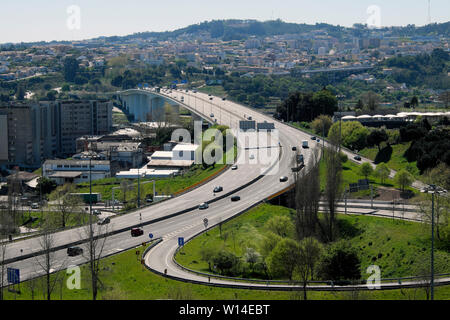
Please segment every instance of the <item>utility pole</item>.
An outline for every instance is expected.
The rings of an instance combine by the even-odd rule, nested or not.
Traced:
[[[138,203],[137,205],[139,209],[140,207],[140,177],[139,166],[138,169],[138,197],[137,201]]]

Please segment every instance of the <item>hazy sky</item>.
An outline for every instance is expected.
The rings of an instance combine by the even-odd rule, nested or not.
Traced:
[[[428,22],[428,0],[263,0],[158,0],[12,0],[0,0],[0,43],[11,42],[19,42],[86,39],[99,36],[122,35],[146,31],[161,31],[172,30],[208,20],[233,18],[267,20],[279,18],[287,22],[308,23],[325,22],[336,25],[350,26],[356,23],[366,23],[370,16],[366,10],[374,4],[380,8],[381,26],[414,24],[421,26]],[[431,0],[431,22],[446,22],[450,20],[450,0]],[[74,12],[68,14],[67,9],[74,4],[80,9],[79,20]],[[66,26],[68,19],[75,28]],[[80,22],[78,30],[76,20]]]

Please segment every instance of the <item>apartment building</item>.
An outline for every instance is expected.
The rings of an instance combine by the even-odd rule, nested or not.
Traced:
[[[47,159],[70,156],[76,153],[76,147],[75,140],[82,135],[107,134],[112,128],[112,104],[108,101],[60,101],[48,102],[42,101],[40,102],[10,102],[0,106],[0,166],[10,168],[17,166],[29,169],[38,168]]]
[[[69,156],[77,152],[76,143],[76,139],[85,135],[104,135],[109,133],[112,127],[112,103],[106,100],[90,101],[78,101],[60,101],[59,104],[61,129],[60,136],[60,144],[59,148],[62,155]]]
[[[59,185],[67,183],[74,183],[89,182],[89,174],[91,173],[92,177],[92,181],[111,177],[115,173],[112,170],[110,161],[94,160],[91,161],[91,168],[89,168],[90,160],[48,160],[43,163],[42,169],[43,176],[55,181]]]

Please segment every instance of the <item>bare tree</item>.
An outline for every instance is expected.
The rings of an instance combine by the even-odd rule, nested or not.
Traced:
[[[67,223],[69,219],[72,214],[79,211],[80,207],[80,199],[74,195],[75,191],[75,187],[71,184],[66,184],[54,191],[52,197],[57,200],[57,208],[61,216],[61,227],[65,228]]]
[[[49,222],[47,220],[41,228],[42,233],[38,240],[43,254],[36,257],[36,261],[44,273],[45,275],[45,286],[44,284],[45,291],[44,295],[47,300],[51,300],[51,295],[54,290],[60,276],[61,276],[59,271],[64,268],[65,261],[62,262],[59,267],[56,266],[57,262],[55,256],[55,250],[54,252],[55,243],[54,234]],[[51,276],[54,272],[53,279]]]
[[[1,268],[0,273],[1,271],[0,280],[0,300],[3,300],[3,287],[5,284],[5,268],[6,248],[6,241],[4,241],[3,237],[0,237],[0,258]]]
[[[296,235],[299,241],[305,237],[307,237],[315,235],[318,221],[319,200],[320,194],[319,165],[317,152],[314,152],[308,164],[308,170],[302,170],[294,175],[295,185],[295,209],[296,207],[295,222]]]
[[[322,248],[321,244],[314,238],[309,237],[303,239],[299,244],[299,254],[297,266],[297,270],[299,274],[303,284],[304,300],[307,300],[307,283],[309,280],[313,280],[315,270],[321,254]]]
[[[97,297],[99,288],[102,284],[100,277],[101,266],[101,259],[106,242],[108,234],[108,229],[107,225],[94,225],[93,222],[92,215],[90,215],[89,224],[83,228],[82,238],[89,240],[85,243],[86,253],[85,257],[88,259],[89,266],[90,278],[92,293],[92,299],[96,301]]]
[[[325,199],[327,204],[327,208],[324,212],[324,219],[318,223],[320,227],[324,241],[331,242],[335,239],[336,231],[336,209],[337,203],[342,197],[343,190],[342,187],[342,167],[338,149],[340,145],[330,142],[328,147],[324,150],[323,158],[325,162],[326,170],[326,183],[324,193]]]

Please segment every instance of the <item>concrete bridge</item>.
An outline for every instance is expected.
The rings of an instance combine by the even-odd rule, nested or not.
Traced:
[[[137,122],[165,121],[165,104],[168,103],[173,108],[176,113],[179,113],[179,107],[181,106],[189,110],[193,115],[193,120],[199,120],[204,119],[210,123],[214,122],[206,115],[199,112],[183,102],[150,88],[144,89],[132,89],[121,91],[116,93],[122,102],[124,109],[130,114],[134,116],[134,120]]]

